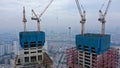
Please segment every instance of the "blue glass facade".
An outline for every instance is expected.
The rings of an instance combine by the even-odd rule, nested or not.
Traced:
[[[22,48],[31,48],[29,47],[34,46],[31,44],[34,44],[35,47],[42,46],[44,46],[45,40],[45,32],[39,31],[41,32],[37,31],[29,31],[25,32],[20,32],[19,34],[20,44]]]
[[[76,35],[76,46],[78,50],[80,50],[84,51],[85,50],[84,46],[85,48],[87,46],[89,50],[90,54],[92,52],[92,48],[96,48],[95,49],[96,54],[101,54],[108,50],[110,47],[110,35],[105,35],[103,36],[99,34],[85,34],[84,36],[82,35]]]

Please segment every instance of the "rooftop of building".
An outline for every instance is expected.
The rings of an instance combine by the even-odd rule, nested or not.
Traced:
[[[87,33],[83,35],[82,34],[78,34],[79,36],[83,36],[92,37],[99,37],[110,36],[109,34],[105,34],[105,35],[92,33]]]
[[[24,32],[24,34],[27,33],[45,33],[42,31],[21,31],[23,32],[19,32],[23,34]]]
[[[105,35],[97,34],[87,33],[83,35],[78,34],[80,35],[76,35],[76,45],[77,49],[85,51],[85,47],[87,47],[90,53],[92,52],[92,48],[96,48],[95,49],[96,54],[102,54],[103,53],[110,48],[110,35],[106,34]]]

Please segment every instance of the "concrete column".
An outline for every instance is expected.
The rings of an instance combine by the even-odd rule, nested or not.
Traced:
[[[92,53],[90,53],[90,68],[92,68]]]

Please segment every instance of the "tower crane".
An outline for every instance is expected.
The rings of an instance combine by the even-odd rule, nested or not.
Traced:
[[[45,12],[51,4],[53,1],[53,0],[50,1],[50,2],[42,12],[40,15],[37,15],[33,9],[32,8],[32,13],[33,13],[35,17],[31,17],[32,20],[36,20],[37,22],[38,31],[40,31],[40,22],[41,20],[40,19],[41,17]]]
[[[23,17],[24,27],[24,31],[26,31],[26,24],[27,20],[25,14],[25,7],[23,7]]]
[[[102,23],[102,27],[101,34],[104,35],[105,33],[105,25],[106,21],[105,18],[107,14],[109,7],[111,3],[111,0],[109,0],[107,6],[107,7],[104,13],[103,13],[101,9],[99,11],[99,19],[98,20]]]
[[[76,1],[76,4],[78,8],[79,13],[81,17],[81,19],[80,23],[82,24],[81,27],[82,27],[81,30],[81,34],[84,35],[84,29],[85,31],[84,25],[86,21],[85,14],[86,16],[85,12],[86,14],[85,9],[84,11],[82,4],[81,7],[78,0],[74,0]]]

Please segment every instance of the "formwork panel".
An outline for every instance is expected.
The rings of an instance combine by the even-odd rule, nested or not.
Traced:
[[[41,32],[35,31],[28,31],[26,32],[20,32],[19,34],[20,44],[22,48],[25,48],[24,44],[26,43],[28,45],[27,49],[28,48],[32,47],[30,45],[31,42],[33,42],[37,45],[34,45],[37,47],[39,45],[43,46],[45,42],[45,32],[39,31]]]
[[[90,53],[92,52],[92,48],[95,48],[95,51],[97,55],[101,54],[108,50],[110,47],[110,35],[105,35],[103,36],[99,34],[86,34],[84,35],[76,35],[76,46],[78,50],[86,51],[85,50],[86,45],[87,46]]]

